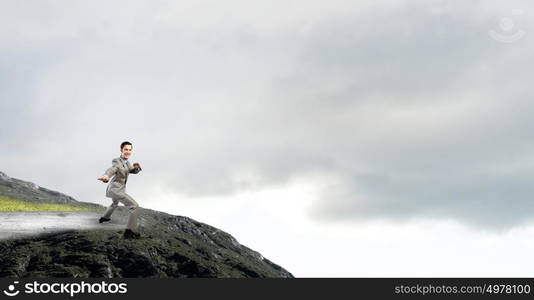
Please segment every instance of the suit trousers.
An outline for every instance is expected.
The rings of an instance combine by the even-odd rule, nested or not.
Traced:
[[[110,218],[114,211],[118,206],[119,202],[129,209],[130,213],[129,219],[128,221],[127,228],[133,231],[137,231],[138,223],[138,219],[140,211],[138,204],[133,198],[124,192],[115,192],[112,198],[112,204],[108,207],[103,216],[103,218]]]

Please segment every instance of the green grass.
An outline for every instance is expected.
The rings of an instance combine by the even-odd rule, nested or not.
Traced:
[[[67,204],[47,203],[43,202],[32,202],[1,196],[0,197],[0,211],[67,211],[71,212],[76,211],[93,211],[93,208],[73,205]]]

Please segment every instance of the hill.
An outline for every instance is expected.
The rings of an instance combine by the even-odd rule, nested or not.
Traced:
[[[140,223],[142,239],[123,239],[122,230],[117,230],[117,224],[126,224],[128,213],[127,208],[119,207],[114,214],[111,223],[98,224],[97,217],[105,208],[97,204],[80,202],[67,195],[38,186],[32,183],[12,178],[0,172],[0,196],[36,203],[58,203],[83,207],[91,207],[95,212],[95,229],[77,230],[58,230],[41,234],[0,240],[0,277],[103,277],[107,278],[120,277],[230,277],[234,278],[255,277],[293,278],[292,274],[255,251],[241,244],[231,235],[207,224],[199,222],[190,218],[142,208]],[[27,222],[39,222],[38,218]],[[73,215],[78,212],[66,212]]]

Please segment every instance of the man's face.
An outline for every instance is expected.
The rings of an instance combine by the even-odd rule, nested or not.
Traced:
[[[122,148],[121,153],[121,154],[124,159],[128,159],[131,155],[132,151],[132,146],[130,145],[126,145]]]

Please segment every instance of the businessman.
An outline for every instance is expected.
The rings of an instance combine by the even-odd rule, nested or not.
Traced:
[[[99,221],[101,223],[109,221],[114,211],[120,202],[129,209],[130,214],[127,226],[124,232],[124,238],[139,238],[140,234],[138,231],[138,219],[140,211],[139,207],[136,201],[129,195],[125,191],[127,179],[130,173],[136,174],[141,171],[141,167],[139,163],[130,164],[128,160],[132,153],[133,146],[130,142],[126,141],[120,144],[121,156],[112,160],[112,166],[105,171],[104,175],[96,179],[106,183],[111,180],[106,189],[106,197],[111,198],[112,199],[112,203],[107,209]]]

